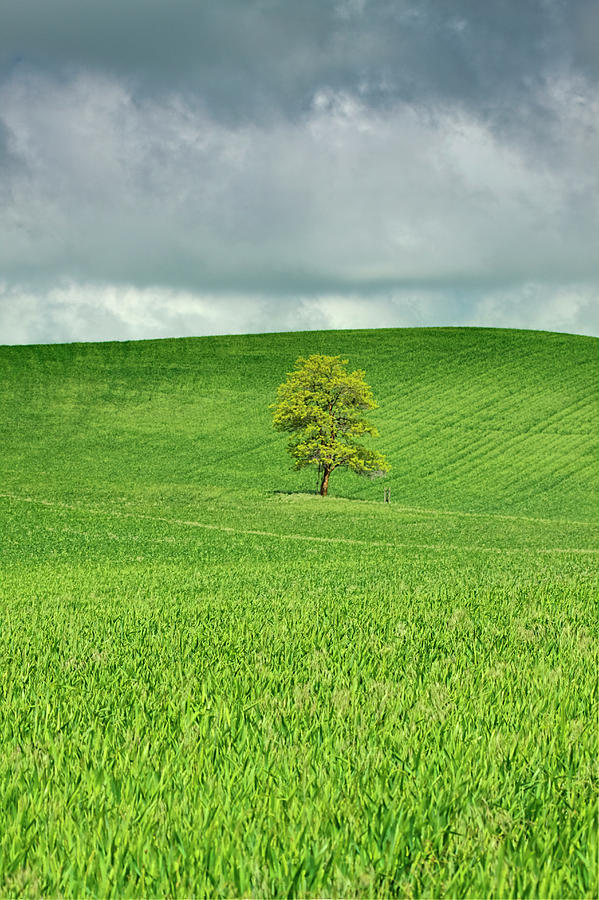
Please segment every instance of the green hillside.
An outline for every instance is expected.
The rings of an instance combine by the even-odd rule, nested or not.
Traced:
[[[597,593],[599,465],[598,340],[574,335],[487,329],[400,329],[0,348],[0,896],[251,897],[597,897],[598,893]],[[381,435],[376,444],[394,466],[388,479],[376,482],[335,471],[327,499],[317,496],[315,472],[293,472],[282,435],[273,431],[268,406],[297,356],[339,353],[365,372],[380,407],[373,415]],[[391,504],[382,503],[383,486],[391,488]]]
[[[6,422],[0,476],[11,489],[63,497],[156,495],[192,505],[206,496],[268,496],[277,491],[312,491],[315,480],[311,473],[293,473],[285,453],[285,438],[272,431],[268,406],[298,355],[322,352],[346,356],[352,366],[365,369],[381,408],[373,416],[382,434],[378,444],[394,466],[386,482],[396,503],[450,510],[491,512],[553,518],[593,519],[597,516],[598,344],[595,338],[550,333],[486,329],[432,328],[277,334],[134,342],[1,348],[1,418]],[[382,485],[338,471],[330,484],[333,495],[359,499],[381,499]]]

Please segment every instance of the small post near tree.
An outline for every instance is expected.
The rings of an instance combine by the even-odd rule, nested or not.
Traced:
[[[344,466],[357,474],[372,477],[384,476],[391,467],[382,454],[363,445],[359,440],[362,436],[378,437],[378,430],[363,417],[364,411],[377,408],[371,389],[364,380],[365,372],[360,370],[350,372],[346,369],[348,362],[339,356],[313,355],[307,358],[300,357],[296,362],[294,371],[289,373],[287,379],[278,389],[277,402],[271,405],[274,429],[291,433],[288,449],[295,462],[296,470],[313,464],[319,469],[320,495],[327,496],[330,476],[335,469]]]

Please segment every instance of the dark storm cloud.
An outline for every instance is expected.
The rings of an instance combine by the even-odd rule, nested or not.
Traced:
[[[26,0],[0,5],[0,342],[249,330],[395,324],[509,324],[583,331],[597,330],[599,198],[599,17],[596,4],[579,0],[458,0],[451,2],[388,0],[221,0],[217,2]]]
[[[139,0],[92,2],[81,0],[22,0],[4,5],[0,35],[0,61],[6,71],[21,61],[51,70],[84,67],[131,78],[139,91],[172,88],[200,94],[213,117],[264,117],[274,112],[295,117],[321,86],[357,93],[371,104],[450,100],[473,105],[501,121],[536,110],[535,92],[557,68],[574,70],[595,81],[599,73],[599,59],[596,50],[599,21],[589,0],[460,0],[456,2],[388,0],[285,0],[222,0],[200,4],[197,0]]]

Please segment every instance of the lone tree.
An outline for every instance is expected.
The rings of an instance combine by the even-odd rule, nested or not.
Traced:
[[[359,370],[349,373],[346,368],[348,361],[336,356],[313,355],[306,359],[301,357],[296,362],[294,371],[288,374],[287,380],[278,389],[277,402],[271,405],[274,428],[293,433],[287,449],[295,460],[295,468],[301,469],[309,465],[317,465],[321,474],[320,495],[327,496],[330,475],[337,467],[346,467],[358,474],[373,477],[385,475],[391,467],[381,454],[366,447],[357,440],[364,435],[378,436],[378,430],[364,419],[363,411],[377,408],[371,389],[364,380],[365,373]]]

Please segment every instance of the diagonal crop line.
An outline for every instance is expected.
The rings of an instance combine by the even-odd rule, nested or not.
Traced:
[[[554,553],[599,554],[599,548],[530,548],[497,547],[485,545],[433,544],[368,540],[353,538],[309,535],[294,533],[284,533],[255,529],[242,529],[231,526],[165,517],[139,513],[133,513],[79,506],[27,497],[20,497],[10,494],[0,493],[0,497],[23,502],[36,503],[49,507],[70,509],[91,514],[107,515],[117,518],[126,518],[162,522],[166,524],[243,535],[278,538],[284,540],[355,545],[370,547],[383,547],[391,549],[412,549],[464,551],[468,552],[483,551],[498,553]],[[416,508],[401,507],[407,510]]]

